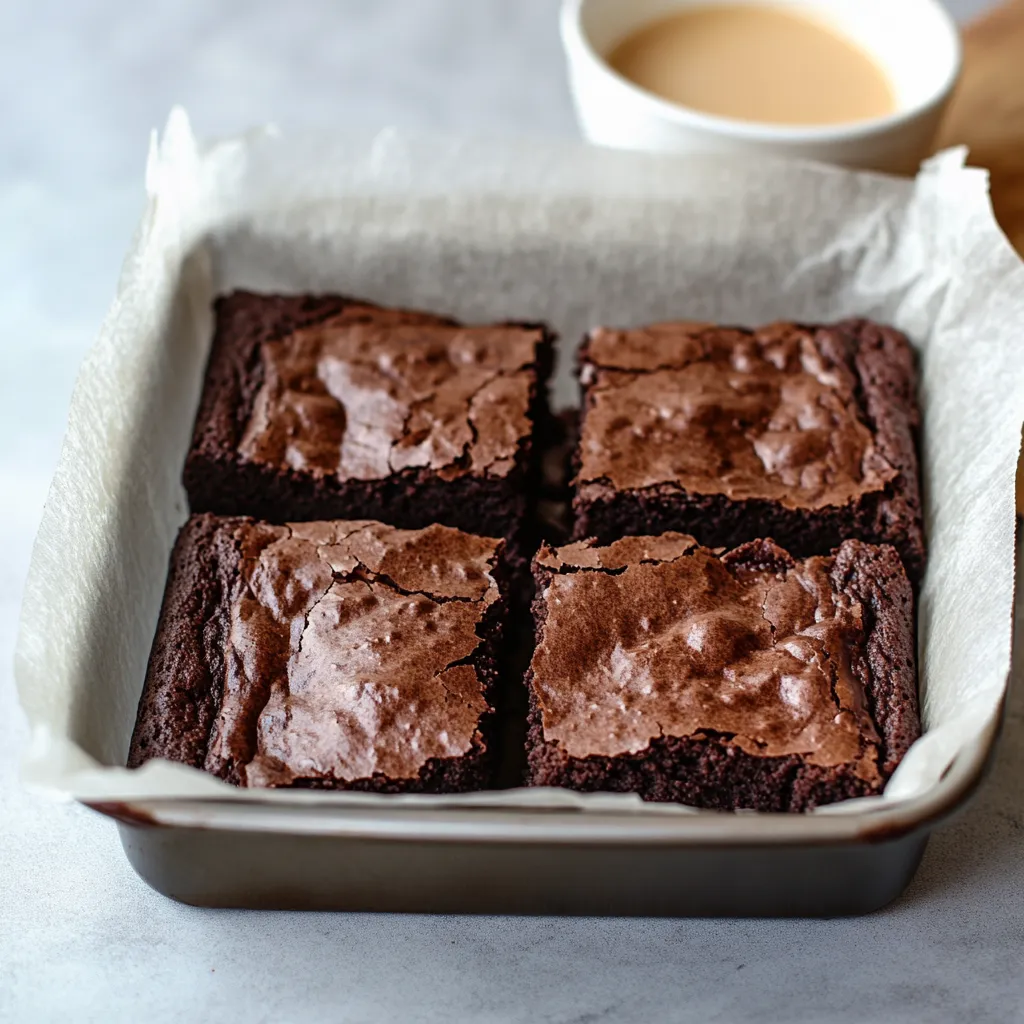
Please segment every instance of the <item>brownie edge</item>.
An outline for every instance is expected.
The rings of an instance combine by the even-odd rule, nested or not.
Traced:
[[[225,672],[224,656],[228,630],[227,609],[239,586],[239,553],[224,520],[210,515],[191,516],[180,532],[172,550],[168,578],[128,756],[128,767],[138,767],[149,759],[162,758],[202,769],[213,721],[218,711]]]

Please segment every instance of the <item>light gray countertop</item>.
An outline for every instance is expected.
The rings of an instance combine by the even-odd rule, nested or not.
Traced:
[[[310,0],[288,5],[272,0],[6,0],[0,10],[0,319],[2,327],[0,506],[3,510],[0,579],[0,1019],[16,1021],[485,1021],[578,1022],[685,1019],[708,1021],[1007,1021],[1024,1017],[1024,700],[1017,693],[993,773],[969,810],[935,837],[910,891],[895,906],[865,919],[821,921],[573,920],[214,912],[179,906],[148,890],[128,867],[112,823],[78,807],[43,803],[17,786],[15,761],[27,734],[15,701],[9,667],[30,544],[57,456],[74,374],[113,293],[119,263],[141,208],[146,137],[175,101],[187,106],[201,135],[226,134],[263,121],[370,129],[389,123],[413,128],[568,135],[575,134],[555,26],[556,0]],[[960,17],[986,7],[983,1],[952,4]]]

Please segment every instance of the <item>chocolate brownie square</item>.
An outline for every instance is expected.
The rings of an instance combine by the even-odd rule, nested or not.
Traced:
[[[536,647],[526,681],[531,705],[528,746],[529,784],[634,793],[650,801],[676,801],[706,808],[800,811],[838,800],[879,793],[919,731],[911,587],[895,549],[846,540],[833,554],[797,560],[769,540],[753,540],[725,554],[698,545],[692,537],[668,532],[660,537],[627,537],[603,548],[583,541],[558,549],[542,548],[534,563],[538,589],[534,603]]]
[[[825,554],[846,538],[894,545],[913,580],[920,580],[925,558],[916,446],[919,421],[913,352],[904,334],[863,319],[822,326],[778,323],[752,330],[693,323],[664,323],[633,330],[596,329],[587,337],[581,351],[582,417],[581,438],[576,457],[575,537],[609,542],[621,536],[678,531],[694,535],[703,544],[730,547],[760,537],[770,537],[796,555]]]
[[[552,364],[552,337],[543,326],[522,324],[468,326],[423,312],[384,308],[338,296],[282,296],[236,292],[217,300],[215,334],[184,478],[192,512],[252,516],[272,522],[342,518],[379,520],[411,530],[437,522],[482,535],[517,538],[533,501],[538,457],[533,428],[546,418],[546,380]]]
[[[240,786],[451,792],[484,788],[489,784],[492,704],[506,603],[503,543],[438,525],[410,532],[371,521],[334,521],[272,526],[249,518],[203,515],[190,518],[176,544],[127,764],[133,768],[156,756],[189,764]]]

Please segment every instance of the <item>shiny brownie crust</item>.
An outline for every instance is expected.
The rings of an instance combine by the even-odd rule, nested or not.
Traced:
[[[770,537],[796,556],[827,553],[847,538],[892,545],[899,551],[911,581],[918,583],[924,570],[925,551],[917,452],[920,416],[916,398],[916,376],[913,353],[906,338],[899,331],[865,320],[849,320],[834,324],[807,327],[856,378],[855,395],[860,420],[869,427],[875,446],[897,473],[882,489],[871,491],[843,504],[810,508],[788,507],[778,501],[755,498],[736,499],[719,492],[693,493],[669,481],[641,488],[617,489],[609,480],[580,480],[580,453],[575,456],[574,538],[594,538],[604,544],[624,535],[655,535],[668,530],[691,534],[704,544],[731,548],[758,537]],[[582,384],[581,436],[587,438],[587,417],[595,402],[588,381],[598,368],[591,358],[591,338],[586,339],[580,353]],[[781,328],[806,329],[801,325],[776,325]]]
[[[645,749],[613,755],[574,756],[545,734],[541,690],[532,664],[525,679],[529,702],[527,785],[636,794],[649,801],[676,802],[717,810],[751,809],[773,812],[798,812],[843,799],[878,794],[920,732],[911,587],[897,553],[891,547],[845,542],[831,557],[815,560],[824,565],[833,591],[862,606],[863,627],[853,671],[866,698],[869,730],[877,736],[871,781],[847,764],[814,764],[799,753],[765,757],[740,748],[730,734],[702,728],[689,735],[662,734],[650,740]],[[773,572],[802,567],[771,542],[757,541],[744,544],[724,557],[737,572]],[[536,593],[533,605],[537,648],[544,640],[549,611],[546,591],[557,575],[581,571],[574,566],[550,567],[534,562]],[[630,568],[618,566],[600,571],[618,575]]]
[[[244,771],[236,759],[218,754],[213,739],[224,705],[232,606],[245,588],[237,529],[263,526],[246,517],[220,517],[204,514],[192,517],[180,533],[171,556],[170,570],[127,761],[129,767],[139,767],[152,758],[162,758],[204,769],[233,784],[245,784]],[[296,787],[371,791],[444,793],[483,789],[490,784],[493,767],[493,706],[499,678],[498,662],[507,612],[507,569],[499,553],[492,571],[499,594],[477,621],[475,647],[464,663],[474,668],[487,707],[479,717],[471,748],[461,756],[428,759],[414,777],[393,778],[381,773],[348,781],[313,771],[281,783],[253,783]],[[245,745],[255,748],[256,721],[267,700],[271,681],[258,672],[253,682],[258,689],[242,705],[242,719],[250,720]],[[352,579],[373,578],[357,565]]]
[[[357,479],[315,474],[244,458],[239,449],[263,381],[261,346],[344,313],[371,325],[383,311],[409,325],[457,327],[456,321],[423,313],[394,311],[336,295],[304,296],[265,295],[238,291],[216,300],[215,331],[203,392],[183,476],[192,511],[229,515],[248,515],[271,522],[340,519],[373,519],[411,530],[436,522],[481,535],[510,538],[511,545],[528,546],[520,537],[535,499],[539,456],[532,429],[521,436],[511,471],[502,476],[464,474],[448,480],[429,468],[407,468],[376,479]],[[553,336],[544,331],[530,374],[529,420],[539,432],[547,418],[546,381],[551,369]],[[536,331],[538,325],[510,325]]]

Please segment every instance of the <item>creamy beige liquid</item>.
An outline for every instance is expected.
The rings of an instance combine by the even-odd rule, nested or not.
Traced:
[[[745,120],[794,125],[816,125],[854,121],[885,115],[895,110],[895,98],[886,74],[857,45],[811,19],[780,8],[750,3],[694,7],[662,19],[630,35],[612,51],[607,60],[614,69],[644,89],[673,102],[714,115]]]

